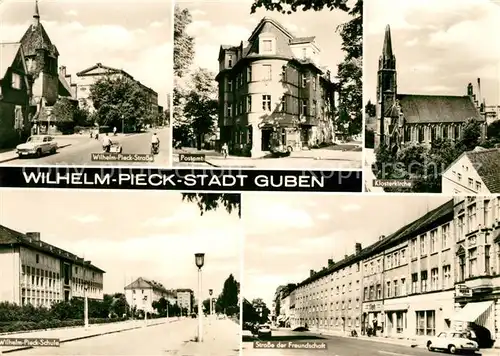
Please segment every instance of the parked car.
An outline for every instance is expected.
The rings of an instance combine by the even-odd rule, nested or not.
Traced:
[[[45,154],[49,153],[53,154],[57,152],[57,143],[52,136],[46,135],[34,135],[29,137],[25,143],[21,144],[16,147],[16,152],[19,157],[36,155],[34,156],[40,157]]]
[[[459,352],[469,352],[473,353],[480,350],[479,349],[478,343],[472,340],[468,339],[465,333],[461,332],[441,332],[438,336],[431,339],[427,341],[427,347],[429,351],[434,351],[438,350],[443,351],[447,351],[452,354],[455,354]]]
[[[261,324],[263,325],[259,325],[258,328],[257,333],[258,337],[271,337],[272,334],[270,325],[268,324]]]
[[[111,146],[110,147],[110,153],[122,153],[122,146],[117,142],[112,142]]]

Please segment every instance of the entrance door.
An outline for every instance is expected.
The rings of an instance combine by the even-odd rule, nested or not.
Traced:
[[[301,138],[302,146],[308,146],[309,138],[309,128],[307,127],[301,127]]]
[[[269,151],[270,149],[271,140],[272,136],[272,130],[270,129],[262,129],[261,149],[261,151]]]
[[[64,290],[64,298],[65,302],[69,302],[70,298],[70,293],[67,289],[65,292]]]

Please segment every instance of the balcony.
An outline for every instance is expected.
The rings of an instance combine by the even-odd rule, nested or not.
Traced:
[[[482,293],[491,291],[493,289],[492,276],[478,276],[480,277],[476,277],[470,278],[465,281],[465,285],[475,293]]]

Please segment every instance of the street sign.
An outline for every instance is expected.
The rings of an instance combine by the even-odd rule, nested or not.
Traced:
[[[472,290],[469,288],[464,284],[460,284],[455,286],[455,297],[471,297],[472,295]]]

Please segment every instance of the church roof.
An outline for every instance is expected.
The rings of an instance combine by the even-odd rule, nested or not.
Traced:
[[[495,149],[491,149],[472,151],[466,152],[465,154],[469,159],[484,183],[490,192],[491,193],[500,193],[500,149],[496,148]]]
[[[11,67],[15,60],[17,55],[19,52],[21,47],[21,43],[0,43],[0,80],[3,79],[9,67]]]
[[[406,94],[397,94],[398,101],[407,123],[442,123],[465,122],[471,118],[481,121],[485,120],[480,114],[478,110],[469,96],[424,95]]]
[[[35,55],[37,50],[46,50],[51,56],[56,57],[60,54],[59,53],[55,45],[53,45],[48,35],[43,26],[40,22],[40,17],[38,5],[38,1],[36,1],[34,14],[33,16],[34,20],[27,30],[23,36],[20,41],[22,45],[24,52],[25,56],[31,56]]]

